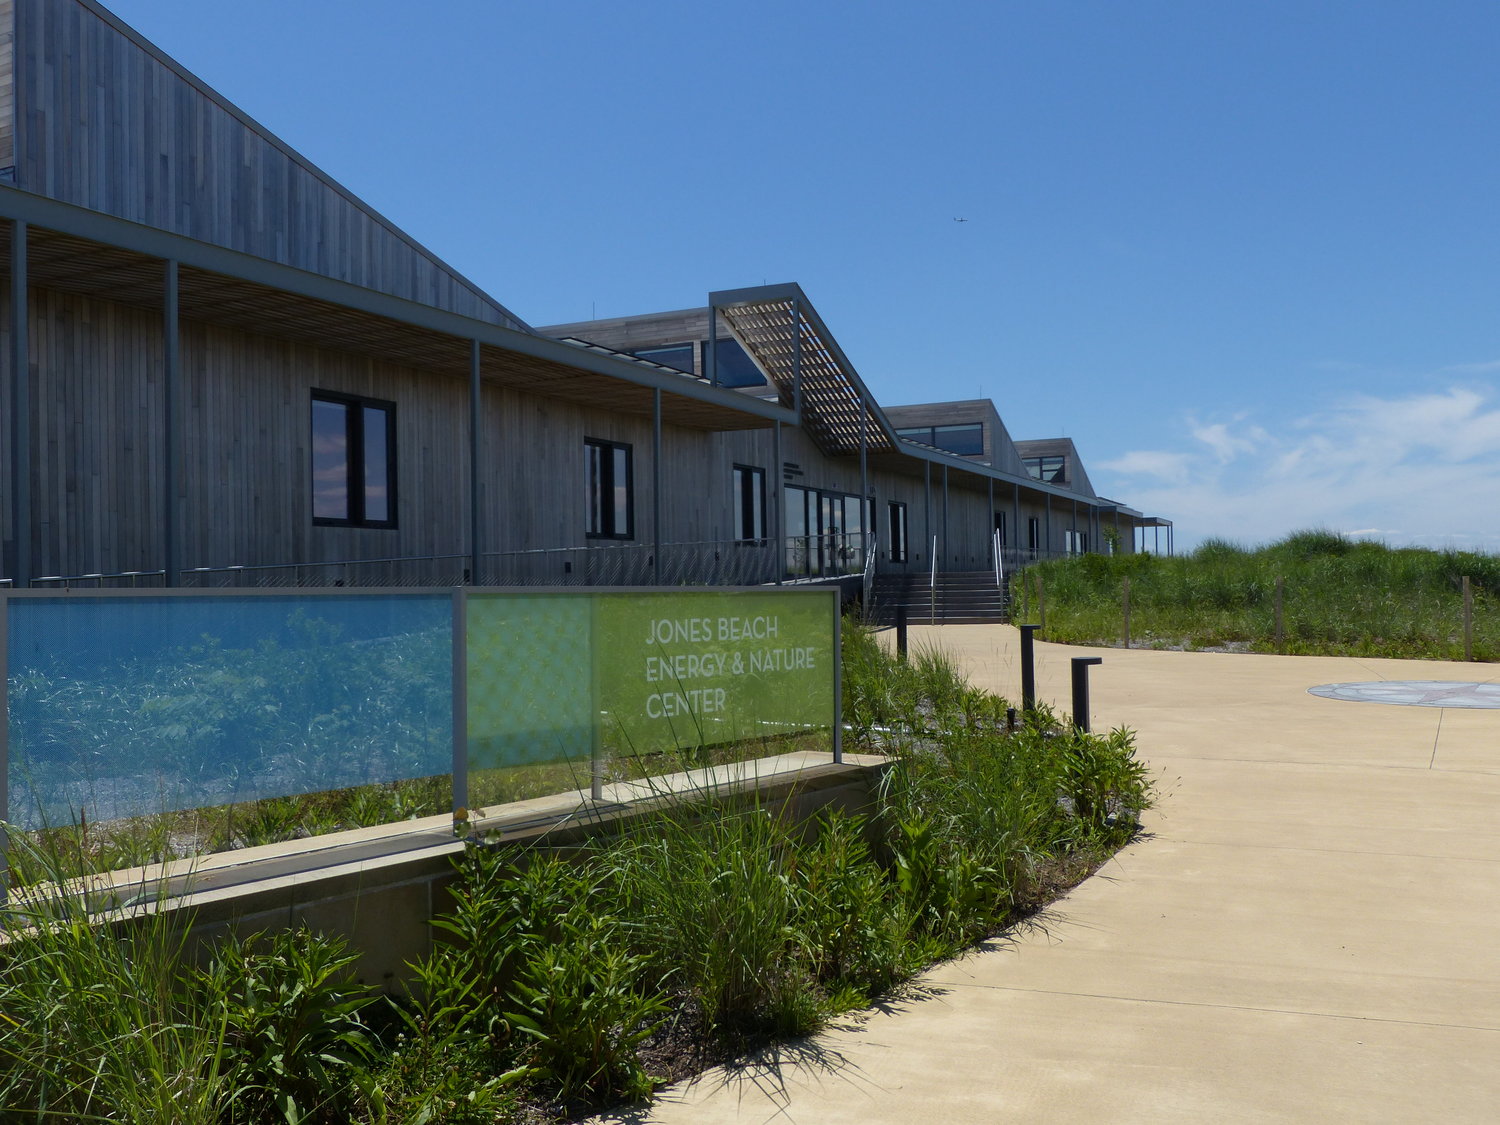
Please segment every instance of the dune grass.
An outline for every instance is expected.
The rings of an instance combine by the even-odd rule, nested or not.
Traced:
[[[1113,645],[1123,640],[1122,581],[1129,578],[1132,645],[1161,648],[1231,648],[1245,651],[1462,660],[1464,656],[1462,580],[1467,575],[1472,587],[1472,657],[1483,662],[1500,658],[1500,557],[1466,552],[1390,547],[1325,531],[1304,531],[1254,550],[1214,539],[1184,557],[1087,555],[1039,564],[1011,578],[1017,620],[1038,620],[1037,578],[1042,579],[1046,613],[1045,639],[1065,643]],[[1275,607],[1277,580],[1282,580],[1282,641],[1277,645]]]

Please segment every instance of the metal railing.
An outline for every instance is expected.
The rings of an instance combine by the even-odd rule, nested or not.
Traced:
[[[751,586],[776,582],[777,551],[770,540],[728,540],[700,542],[651,544],[647,543],[596,544],[582,547],[530,550],[482,555],[478,584],[496,586],[552,585],[607,586]]]
[[[862,574],[865,568],[867,553],[864,532],[828,533],[816,535],[788,536],[785,541],[785,574],[792,578],[827,577]]]
[[[867,609],[871,605],[874,585],[875,564],[878,557],[878,544],[876,536],[872,532],[865,554],[862,585],[862,598],[861,605]]]
[[[936,625],[936,583],[937,561],[937,536],[933,535],[931,543],[929,584],[930,594],[930,624]]]
[[[667,543],[595,542],[580,546],[486,553],[480,556],[478,574],[473,572],[473,557],[467,553],[187,568],[180,573],[178,585],[187,588],[411,587],[563,585],[592,586],[749,586],[775,583],[779,578],[804,579],[863,575],[867,587],[873,582],[874,534],[835,533],[788,537],[780,547],[771,539]],[[31,588],[92,589],[168,586],[162,569],[43,576],[30,581]]]

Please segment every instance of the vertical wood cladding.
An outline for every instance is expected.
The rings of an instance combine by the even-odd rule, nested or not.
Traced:
[[[14,65],[15,51],[14,35],[15,25],[14,0],[0,0],[0,173],[4,173],[13,168],[15,161],[15,69]]]
[[[510,313],[140,39],[89,0],[0,0],[0,16],[15,4],[19,123],[15,160],[18,186],[47,196],[489,322],[522,328]]]

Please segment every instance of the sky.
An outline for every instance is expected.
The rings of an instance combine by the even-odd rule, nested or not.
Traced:
[[[531,325],[703,306],[710,290],[796,280],[881,404],[991,397],[1015,438],[1071,437],[1098,492],[1175,523],[1179,551],[1211,537],[1253,545],[1313,526],[1389,541],[1500,552],[1500,5],[1491,0],[935,0],[926,4],[763,0],[750,3],[457,0],[112,0],[109,9]]]

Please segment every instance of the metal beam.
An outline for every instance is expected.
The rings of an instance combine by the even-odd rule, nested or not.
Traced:
[[[23,219],[13,222],[10,261],[10,295],[12,391],[11,414],[11,528],[14,542],[13,585],[20,588],[29,584],[32,569],[31,546],[32,527],[31,386],[29,347],[29,312],[27,267],[28,225]]]

